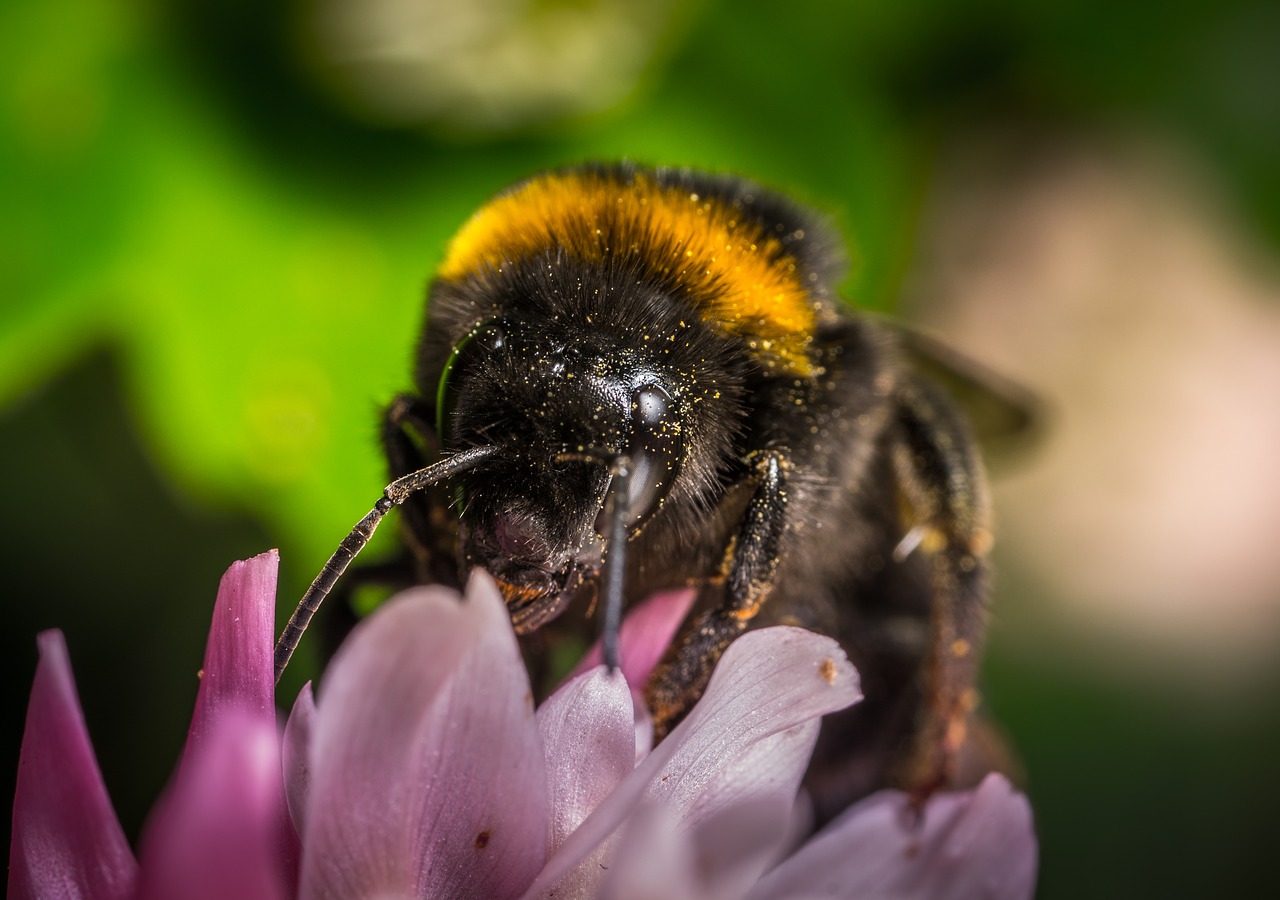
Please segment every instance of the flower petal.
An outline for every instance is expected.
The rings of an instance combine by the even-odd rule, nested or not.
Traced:
[[[601,900],[667,900],[671,898],[706,900],[704,888],[698,877],[695,850],[678,830],[673,816],[659,804],[642,804],[634,812],[623,827],[605,843],[616,844],[616,853],[612,854],[604,871],[600,890],[593,894],[567,893],[571,897],[597,897]],[[563,881],[554,895],[557,899],[562,895]]]
[[[283,738],[282,763],[288,808],[296,832],[300,835],[305,833],[306,808],[309,800],[311,773],[309,756],[316,712],[312,685],[308,681],[300,691],[286,725]]]
[[[688,613],[695,599],[695,592],[692,588],[661,592],[652,596],[628,612],[619,630],[619,656],[620,668],[634,691],[642,690],[654,668],[661,659]],[[578,664],[570,677],[575,677],[603,663],[602,645],[597,641]]]
[[[114,900],[132,897],[139,871],[106,791],[87,732],[74,684],[65,641],[60,631],[46,631],[37,638],[40,654],[27,714],[16,784],[7,897],[14,899],[51,897]]]
[[[667,758],[645,761],[649,782],[645,798],[666,801],[680,816],[695,821],[721,807],[756,795],[783,793],[789,810],[808,759],[821,715],[847,707],[861,698],[856,672],[835,640],[797,628],[777,627],[749,633],[733,643],[724,655],[700,701],[652,756]]]
[[[546,756],[548,793],[550,804],[550,846],[553,852],[634,767],[635,753],[634,705],[628,685],[620,673],[611,676],[600,666],[567,682],[538,709],[537,718]],[[567,879],[558,886],[557,896],[594,896],[604,871],[600,865],[606,858],[608,840],[577,866]]]
[[[929,800],[921,822],[913,823],[909,799],[899,792],[883,791],[855,805],[786,861],[769,873],[749,896],[751,900],[844,896],[914,898],[1023,900],[1033,895],[1038,855],[1030,808],[1024,796],[1014,791],[1003,775],[991,774],[972,792],[938,795]]]
[[[505,607],[491,578],[479,572],[472,576],[464,603],[453,592],[429,588],[409,591],[392,600],[358,626],[331,665],[320,690],[311,746],[311,795],[307,807],[301,896],[306,897],[398,896],[515,897],[531,880],[545,859],[547,843],[545,765],[527,676]]]
[[[731,733],[728,741],[709,740],[704,736],[694,734],[663,768],[671,776],[658,778],[651,782],[645,798],[664,801],[680,816],[686,827],[697,824],[718,811],[749,799],[771,798],[781,813],[782,822],[788,819],[820,729],[820,721],[816,718],[763,737],[734,740]],[[717,730],[725,731],[723,722],[714,724]]]
[[[627,683],[620,675],[609,676],[602,666],[563,685],[538,711],[537,720],[546,755],[552,846],[558,846],[614,788],[620,780],[634,768],[634,728],[631,696]]]
[[[188,755],[216,729],[217,718],[227,708],[256,711],[264,721],[275,722],[273,653],[275,600],[279,557],[274,550],[248,560],[234,563],[223,576],[218,590],[198,693],[184,756]]]
[[[652,749],[654,736],[654,727],[652,717],[644,703],[642,698],[636,700],[636,695],[633,690],[634,723],[635,765],[639,763]]]
[[[643,797],[668,804],[677,817],[690,826],[730,804],[757,797],[786,795],[788,810],[808,757],[798,751],[813,735],[805,728],[771,743],[767,740],[860,700],[857,675],[835,640],[796,628],[776,627],[748,633],[733,643],[720,661],[701,700],[661,745],[654,749],[561,847],[525,896],[535,896],[558,883],[570,869],[615,830]],[[767,761],[772,771],[758,773],[754,767]]]
[[[658,803],[642,804],[629,819],[625,832],[617,835],[618,852],[610,859],[600,900],[637,900],[676,897],[703,900],[738,900],[758,876],[758,869],[776,854],[777,835],[782,825],[776,803],[754,799],[722,808],[692,829],[682,826],[673,811]]]
[[[274,723],[264,721],[255,709],[221,708],[217,728],[205,735],[200,744],[185,757],[175,781],[148,821],[142,843],[139,900],[168,900],[177,896],[189,900],[221,900],[232,897],[248,900],[282,900],[288,895],[286,867],[278,845],[282,792],[279,741]]]

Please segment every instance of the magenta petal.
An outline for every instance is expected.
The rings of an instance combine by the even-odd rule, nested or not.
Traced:
[[[229,707],[257,712],[265,721],[275,721],[273,657],[275,600],[279,554],[274,550],[248,560],[234,563],[222,578],[217,595],[197,698],[184,755],[189,755],[197,745],[211,734],[222,711]]]
[[[390,601],[359,626],[332,663],[319,693],[311,744],[311,793],[307,806],[301,891],[303,897],[403,896],[500,898],[518,895],[541,867],[548,846],[545,765],[527,676],[506,611],[492,578],[477,572],[462,603],[454,592],[429,588],[409,591]]]
[[[805,765],[817,718],[860,700],[857,674],[835,640],[796,628],[774,627],[746,634],[731,645],[717,667],[701,700],[665,741],[655,748],[562,846],[526,896],[534,896],[552,886],[617,828],[642,798],[667,804],[674,818],[688,827],[729,804],[762,797],[785,798],[788,810]]]
[[[664,654],[695,600],[694,589],[680,589],[655,594],[627,613],[619,631],[619,647],[620,667],[629,684],[636,690],[642,689],[653,670]],[[571,675],[575,677],[603,663],[602,645],[597,641],[580,662]]]
[[[908,799],[901,792],[883,791],[854,806],[758,883],[749,900],[837,896],[865,896],[928,900],[983,898],[990,900],[1026,900],[1034,891],[1038,853],[1029,804],[1001,775],[989,775],[975,791],[935,796],[927,804],[922,823],[913,823]]]
[[[611,676],[599,667],[566,683],[536,713],[546,755],[551,849],[557,848],[633,767],[635,756],[635,732],[632,695],[622,675]],[[606,861],[607,842],[586,858],[557,888],[558,896],[594,896],[604,870],[601,864]]]
[[[309,755],[316,711],[312,686],[309,681],[300,691],[286,725],[283,738],[282,763],[289,814],[297,833],[305,834],[306,809],[309,798],[311,776]]]
[[[282,794],[279,741],[274,723],[264,722],[255,710],[222,709],[217,727],[185,758],[176,779],[149,819],[142,842],[139,900],[221,900],[233,897],[245,900],[276,900],[287,896],[285,863],[278,847]]]
[[[91,898],[95,900],[122,900],[133,895],[138,869],[108,797],[84,723],[62,633],[48,630],[38,637],[40,656],[32,689],[21,750],[14,803],[8,891],[10,900],[29,898]]]

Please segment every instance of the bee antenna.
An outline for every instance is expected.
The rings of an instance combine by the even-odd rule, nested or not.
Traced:
[[[601,592],[603,613],[601,627],[602,656],[609,672],[613,674],[619,667],[619,638],[624,598],[624,582],[626,571],[627,524],[629,516],[629,484],[632,471],[632,460],[625,454],[614,456],[610,464],[611,478],[607,503],[609,509],[605,556],[601,580]]]
[[[372,510],[358,522],[330,557],[303,596],[281,635],[274,652],[274,674],[278,682],[312,617],[357,554],[366,546],[380,522],[389,510],[400,505],[413,494],[431,485],[473,468],[497,452],[498,445],[486,445],[462,451],[397,479],[387,486]]]

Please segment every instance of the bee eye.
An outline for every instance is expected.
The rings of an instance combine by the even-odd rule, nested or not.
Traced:
[[[628,527],[633,527],[654,512],[669,492],[679,471],[682,456],[683,442],[679,420],[671,396],[660,385],[648,384],[635,390],[631,397],[631,429],[626,451],[632,462],[632,471],[628,494]]]
[[[442,372],[437,391],[437,431],[445,440],[452,433],[458,393],[458,386],[466,372],[485,359],[504,349],[506,345],[506,334],[502,321],[491,320],[476,327],[460,340],[450,353]]]

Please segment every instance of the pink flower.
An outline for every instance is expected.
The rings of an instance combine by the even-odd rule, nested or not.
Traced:
[[[701,702],[662,744],[650,750],[647,715],[627,685],[641,681],[687,608],[688,597],[668,594],[643,605],[624,628],[623,650],[631,668],[611,677],[598,665],[575,675],[536,711],[506,610],[488,576],[474,576],[464,600],[438,587],[409,590],[360,625],[333,661],[316,696],[304,688],[280,740],[272,699],[271,651],[276,555],[233,565],[221,585],[188,745],[172,782],[147,824],[137,862],[114,816],[86,734],[61,635],[44,633],[19,770],[9,882],[10,898],[567,897],[952,897],[1028,897],[1035,881],[1036,848],[1027,801],[994,775],[972,793],[935,797],[915,823],[902,796],[888,791],[867,799],[796,850],[797,790],[823,715],[858,700],[857,676],[833,640],[797,629],[773,628],[747,634],[726,652]]]

